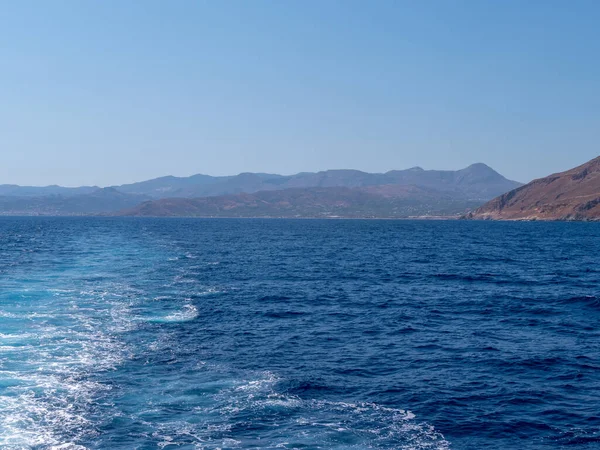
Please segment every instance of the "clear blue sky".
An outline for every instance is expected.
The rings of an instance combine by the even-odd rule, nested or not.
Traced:
[[[351,1],[315,0],[228,1],[96,0],[0,0],[0,183],[45,185],[118,184],[170,174],[183,176],[198,173],[220,175],[251,171],[286,173],[341,168],[381,171],[419,166],[434,169],[455,169],[483,161],[508,177],[523,181],[575,166],[600,154],[600,0]]]

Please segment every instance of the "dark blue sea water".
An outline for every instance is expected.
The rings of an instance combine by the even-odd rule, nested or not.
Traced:
[[[507,223],[473,222],[270,220],[204,220],[0,218],[0,449],[293,449],[600,449],[600,225],[587,223]]]

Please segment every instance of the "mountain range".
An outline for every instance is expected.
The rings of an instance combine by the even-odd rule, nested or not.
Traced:
[[[191,198],[287,189],[285,188],[342,187],[353,188],[383,185],[411,185],[433,189],[476,200],[488,200],[521,184],[508,180],[486,165],[479,163],[458,171],[425,170],[419,167],[403,170],[395,170],[384,173],[369,173],[356,170],[330,170],[313,173],[305,172],[287,176],[274,174],[256,173],[242,173],[235,176],[213,177],[206,175],[196,175],[181,178],[169,176],[143,182],[113,187],[121,192],[149,196],[156,199],[167,198]]]
[[[384,173],[369,173],[356,170],[331,170],[313,173],[305,172],[292,175],[257,173],[242,173],[238,175],[217,177],[199,174],[188,177],[168,176],[140,182],[104,188],[85,186],[72,188],[59,186],[33,187],[0,184],[0,215],[82,215],[105,214],[161,216],[280,217],[403,217],[425,215],[453,215],[478,206],[494,197],[522,185],[504,177],[486,165],[479,163],[457,171],[424,170],[418,167],[405,170],[395,170]]]
[[[561,173],[557,173],[538,179],[504,194],[492,200],[466,216],[467,218],[480,219],[507,220],[600,220],[600,156],[582,165]]]

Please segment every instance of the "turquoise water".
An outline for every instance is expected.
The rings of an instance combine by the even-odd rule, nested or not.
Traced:
[[[597,448],[600,443],[600,387],[598,257],[600,230],[592,224],[496,224],[447,222],[69,219],[17,218],[0,221],[0,449],[216,449],[235,448],[362,449]]]

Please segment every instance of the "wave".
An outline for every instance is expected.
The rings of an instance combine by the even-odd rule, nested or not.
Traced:
[[[51,446],[49,450],[88,450],[87,447],[82,446],[71,443],[65,443],[59,445]]]
[[[193,320],[198,317],[199,313],[197,308],[193,305],[188,304],[183,306],[181,310],[173,312],[163,316],[157,316],[144,319],[149,322],[160,323],[164,323],[185,322]]]
[[[600,308],[600,297],[593,295],[584,295],[582,296],[574,296],[566,298],[559,300],[560,303],[569,305],[570,304],[581,304],[588,307],[595,308]]]
[[[407,450],[448,450],[450,445],[441,434],[428,424],[417,421],[415,415],[409,411],[382,406],[375,403],[331,401],[320,399],[308,399],[280,390],[282,379],[270,372],[263,372],[246,379],[226,378],[220,379],[221,389],[213,391],[203,403],[195,408],[196,425],[189,422],[174,421],[150,424],[155,429],[154,438],[166,445],[195,445],[198,449],[214,450],[236,446],[243,448],[319,448],[338,449],[391,448]]]

